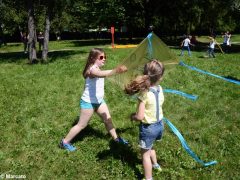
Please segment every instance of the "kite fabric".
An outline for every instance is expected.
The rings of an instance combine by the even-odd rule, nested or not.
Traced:
[[[206,167],[209,166],[217,164],[217,161],[215,161],[205,162],[198,158],[198,156],[192,151],[183,137],[176,127],[166,118],[164,117],[163,119],[164,121],[170,128],[176,136],[177,136],[181,143],[183,147],[191,157],[197,161],[197,162]]]
[[[148,34],[148,35],[129,56],[125,59],[123,61],[120,65],[125,65],[128,69],[128,71],[122,74],[110,77],[109,79],[116,83],[119,87],[120,86],[123,90],[125,86],[126,85],[138,75],[142,75],[143,71],[144,65],[152,59],[156,59],[163,63],[165,65],[171,64],[175,64],[177,63],[177,59],[176,57],[167,46],[165,43],[163,43],[153,32]],[[185,140],[181,134],[177,129],[168,119],[164,118],[162,119],[166,122],[173,132],[179,139],[182,145],[187,152],[192,157],[198,162],[204,166],[208,166],[213,165],[217,163],[216,161],[213,161],[205,163],[197,157],[191,149],[190,149]],[[198,97],[189,95],[178,91],[170,90],[169,89],[164,92],[169,92],[181,95],[187,97],[191,99],[195,99]],[[135,98],[135,96],[132,97]]]
[[[123,89],[124,89],[125,85],[127,84],[137,76],[142,75],[143,71],[144,65],[152,59],[156,59],[163,63],[164,65],[173,64],[177,64],[177,59],[175,55],[166,44],[162,41],[161,41],[159,37],[152,32],[148,34],[148,35],[137,47],[137,48],[133,50],[133,52],[128,55],[122,62],[121,65],[125,65],[128,69],[128,71],[122,74],[120,74],[110,77],[109,79],[115,83]]]
[[[180,61],[179,65],[183,66],[196,71],[201,73],[205,74],[218,78],[222,79],[226,81],[234,83],[238,85],[240,85],[240,81],[235,80],[227,78],[214,74],[211,73],[197,68],[193,66],[186,65],[184,62]]]

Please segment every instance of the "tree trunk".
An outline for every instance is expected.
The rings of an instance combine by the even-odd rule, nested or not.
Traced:
[[[28,37],[28,46],[29,58],[29,62],[30,64],[34,63],[37,59],[36,48],[37,39],[35,26],[34,13],[33,0],[29,0],[28,3],[28,34],[29,32]]]
[[[50,27],[52,16],[53,9],[54,5],[54,1],[50,1],[50,2],[48,1],[47,5],[47,9],[45,21],[45,25],[44,40],[43,46],[42,57],[43,62],[47,62],[48,54],[48,49],[49,39]]]
[[[43,62],[47,62],[48,50],[49,39],[50,25],[50,20],[49,16],[46,16],[45,23],[44,39],[42,54],[42,58]]]
[[[4,35],[3,28],[2,29],[2,25],[0,22],[0,47],[1,45],[1,44],[6,45],[7,45]]]

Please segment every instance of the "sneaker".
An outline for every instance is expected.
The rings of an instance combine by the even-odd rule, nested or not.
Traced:
[[[130,143],[126,140],[120,137],[119,137],[115,139],[116,142],[120,144],[127,145]]]
[[[76,149],[74,146],[69,143],[64,143],[63,140],[61,140],[59,146],[60,148],[65,149],[69,151],[75,151]]]
[[[159,172],[163,171],[162,170],[162,169],[159,164],[155,164],[154,166],[153,164],[153,169]]]

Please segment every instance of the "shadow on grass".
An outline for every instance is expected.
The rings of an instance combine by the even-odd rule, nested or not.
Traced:
[[[70,41],[71,45],[72,43],[74,47],[90,46],[94,46],[107,45],[109,44],[110,46],[111,42],[109,39],[104,39],[102,40],[86,40],[74,41]]]
[[[236,77],[228,76],[222,76],[225,78],[233,80],[238,81],[240,82],[240,79],[234,78]]]
[[[70,41],[71,44],[74,44],[72,45],[76,47],[87,46],[96,46],[107,45],[111,45],[111,40],[109,39],[101,39],[97,40],[86,40],[74,41]],[[119,39],[120,38],[116,39],[115,40],[115,44],[138,44],[144,39],[142,38],[136,38],[132,39],[124,38]]]
[[[88,126],[82,130],[72,141],[74,143],[78,141],[81,141],[85,138],[83,137],[93,136],[101,139],[102,138],[108,139],[110,135],[107,132],[107,134],[102,132],[102,131],[92,128],[90,125],[86,125]],[[117,134],[119,134],[123,133],[129,129],[131,128],[127,128],[125,129],[116,129]],[[72,127],[76,125],[77,124],[79,120],[79,116],[77,116],[74,120],[73,124],[72,122]]]
[[[143,176],[137,166],[138,165],[142,163],[140,159],[138,159],[137,152],[133,152],[135,151],[129,146],[123,145],[118,143],[113,140],[112,139],[109,143],[109,145],[110,149],[106,150],[103,151],[98,153],[97,156],[100,161],[106,159],[110,156],[114,157],[116,159],[120,159],[123,163],[127,163],[134,171],[135,172],[135,176],[139,179],[141,179],[144,177]],[[72,143],[74,143],[78,141],[82,141],[86,136],[94,136],[94,137],[107,139],[109,138],[109,134],[106,134],[101,131],[95,129],[88,125],[88,126],[79,133],[72,141]],[[127,128],[125,129],[118,129],[116,130],[118,134],[122,133],[130,129],[131,128]],[[72,124],[72,126],[76,125],[78,123],[79,117],[80,116],[77,116]]]
[[[4,46],[8,47],[19,47],[23,45],[20,43],[7,43],[7,45]],[[3,45],[2,47],[0,43],[0,48],[3,47],[4,47]]]
[[[83,137],[89,136],[93,136],[99,138],[103,138],[108,139],[110,135],[102,132],[102,131],[92,128],[90,125],[86,125],[88,126],[82,130],[72,141],[73,143],[79,141],[81,141],[85,138]],[[122,133],[128,130],[130,128],[125,128],[127,129],[116,129],[117,133],[118,134]],[[73,124],[72,122],[72,127],[76,125],[77,124],[79,120],[79,116],[77,116],[74,120]]]
[[[85,137],[94,136],[94,137],[102,139],[102,138],[107,139],[109,138],[109,135],[104,133],[101,131],[93,128],[89,125],[81,131],[72,141],[72,143],[74,143],[78,141],[83,141],[83,140]]]
[[[56,51],[52,51],[48,53],[48,60],[49,58],[48,62],[54,62],[58,59],[62,59],[69,60],[69,57],[76,54],[85,54],[90,52],[86,51],[72,50],[67,50],[61,51],[63,50],[58,50]]]
[[[48,62],[50,63],[55,61],[59,59],[62,59],[69,60],[69,57],[76,54],[85,54],[89,52],[85,51],[71,50],[67,50],[61,51],[63,50],[59,50],[55,51],[52,51],[48,53]],[[9,52],[7,53],[0,53],[0,63],[7,63],[5,62],[12,63],[16,63],[21,61],[24,60],[28,61],[28,54],[24,54],[23,52]],[[40,62],[41,60],[41,52],[38,52],[37,54],[38,60],[36,61]]]
[[[240,51],[240,44],[232,44],[230,48],[229,49],[229,53],[239,53]]]
[[[81,131],[72,141],[72,143],[74,143],[78,141],[82,141],[85,137],[92,136],[99,138],[105,138],[107,139],[109,137],[108,134],[106,134],[101,131],[97,130],[93,128],[89,125]],[[79,116],[77,116],[74,120],[73,124],[72,122],[72,127],[76,125],[77,124],[79,120]]]
[[[23,52],[10,52],[8,53],[0,53],[0,63],[7,63],[5,62],[11,63],[15,63],[24,59],[27,59],[28,58],[28,54],[24,54]]]
[[[97,156],[100,161],[101,161],[108,158],[107,157],[111,156],[122,161],[123,163],[127,163],[130,168],[133,169],[134,173],[138,180],[143,178],[143,175],[137,167],[139,166],[136,166],[142,163],[140,159],[138,159],[137,152],[133,152],[135,151],[129,146],[124,145],[117,143],[116,142],[112,140],[109,144],[110,149],[109,150],[105,150],[101,152],[99,152]]]

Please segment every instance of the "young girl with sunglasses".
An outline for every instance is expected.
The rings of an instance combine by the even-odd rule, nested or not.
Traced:
[[[101,70],[101,67],[105,65],[106,60],[106,56],[103,50],[99,48],[93,48],[90,52],[87,61],[86,65],[83,72],[83,76],[85,79],[85,87],[80,102],[81,111],[80,112],[80,116],[79,120],[77,124],[71,128],[69,132],[65,138],[60,141],[60,147],[69,151],[73,151],[77,149],[74,146],[70,144],[71,140],[83,129],[87,126],[88,123],[94,112],[95,112],[100,116],[104,123],[107,130],[111,135],[114,140],[122,144],[128,144],[128,142],[122,138],[117,136],[115,129],[112,123],[112,121],[108,107],[104,99],[104,77],[111,76],[115,74],[122,73],[128,69],[124,66],[119,66],[112,70]]]
[[[162,105],[164,101],[163,91],[160,85],[158,85],[162,78],[164,71],[164,65],[155,59],[151,61],[144,66],[144,70],[143,75],[139,76],[129,84],[125,88],[125,92],[130,95],[135,95],[133,94],[139,93],[138,98],[139,102],[138,105],[137,112],[131,115],[131,120],[134,120],[140,122],[139,129],[140,130],[139,137],[140,141],[139,142],[139,146],[141,147],[142,163],[143,163],[145,179],[148,180],[152,180],[152,168],[156,169],[156,170],[160,171],[162,170],[160,166],[157,162],[156,152],[153,148],[153,144],[155,140],[160,140],[162,136],[164,127],[162,117],[163,119]]]

